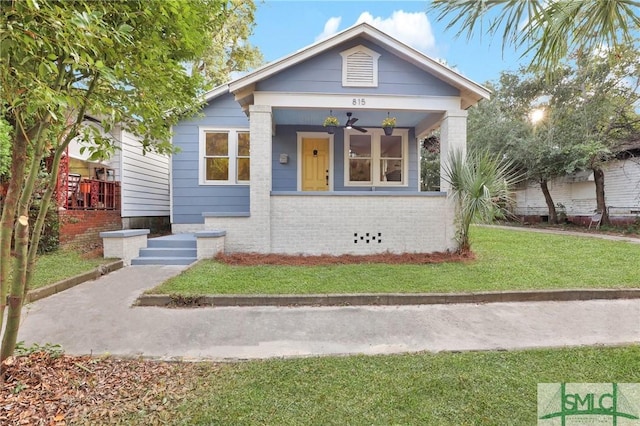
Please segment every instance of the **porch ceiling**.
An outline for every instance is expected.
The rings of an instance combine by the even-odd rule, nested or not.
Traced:
[[[442,114],[441,112],[430,113],[422,111],[389,111],[375,110],[343,109],[337,108],[332,110],[332,114],[338,118],[342,127],[347,122],[347,112],[353,112],[352,117],[358,118],[356,125],[363,127],[381,127],[382,120],[387,117],[387,112],[391,116],[397,118],[397,127],[413,128],[417,126],[427,118],[437,121]],[[329,115],[330,111],[322,109],[294,109],[274,108],[273,113],[274,120],[277,125],[309,125],[322,126],[325,118]]]

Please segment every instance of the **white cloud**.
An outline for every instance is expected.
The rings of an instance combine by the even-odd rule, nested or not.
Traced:
[[[427,54],[436,54],[435,39],[431,25],[425,12],[405,12],[401,10],[393,12],[389,18],[375,17],[370,12],[364,12],[359,16],[354,25],[365,22],[373,26],[408,45]],[[338,32],[342,17],[330,17],[325,24],[323,32],[316,37],[315,42],[324,39]]]
[[[356,24],[366,22],[384,32],[404,43],[412,47],[425,53],[433,54],[436,52],[435,39],[431,25],[426,14],[422,12],[406,12],[399,10],[393,12],[389,18],[374,17],[368,12],[363,12],[356,21]]]
[[[323,32],[316,37],[314,41],[318,41],[326,38],[338,32],[338,28],[341,22],[342,17],[330,17],[325,24]]]

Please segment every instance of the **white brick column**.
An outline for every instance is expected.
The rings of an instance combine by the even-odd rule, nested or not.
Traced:
[[[251,139],[250,162],[250,216],[249,221],[251,225],[254,250],[260,253],[267,253],[271,251],[271,208],[270,195],[272,187],[272,111],[270,106],[258,105],[250,105],[250,135]]]
[[[462,150],[466,155],[467,129],[467,110],[456,110],[454,111],[447,111],[441,124],[440,143],[440,185],[441,191],[448,192],[449,185],[444,178],[444,166],[449,162],[449,152],[457,150]]]
[[[452,111],[447,111],[441,124],[440,143],[440,179],[441,191],[450,193],[450,186],[444,178],[444,166],[449,162],[449,153],[460,149],[466,156],[467,125],[467,110],[454,110]],[[457,248],[456,235],[456,207],[449,195],[444,218],[446,239],[449,241],[449,247],[453,249]]]

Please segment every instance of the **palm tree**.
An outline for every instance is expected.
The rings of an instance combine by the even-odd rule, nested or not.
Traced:
[[[446,17],[452,17],[446,28],[459,27],[458,35],[465,33],[469,39],[476,28],[481,27],[485,18],[489,21],[486,32],[492,35],[502,30],[503,46],[512,45],[516,47],[527,46],[523,56],[533,52],[532,67],[544,70],[547,75],[571,52],[588,52],[607,47],[612,48],[633,43],[633,33],[640,28],[639,1],[635,0],[450,0],[433,0],[430,9],[438,13],[437,20],[442,20]]]
[[[500,156],[491,154],[487,151],[469,153],[466,157],[462,151],[458,150],[450,152],[448,162],[444,167],[444,178],[451,186],[451,195],[456,205],[456,221],[457,229],[456,236],[459,246],[459,252],[464,253],[470,251],[469,227],[472,222],[487,222],[507,212],[506,207],[511,204],[510,188],[521,178],[514,172],[513,163],[503,160]]]

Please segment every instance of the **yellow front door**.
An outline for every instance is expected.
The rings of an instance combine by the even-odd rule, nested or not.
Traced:
[[[329,191],[329,138],[303,138],[302,143],[302,181],[301,185],[302,191]]]

